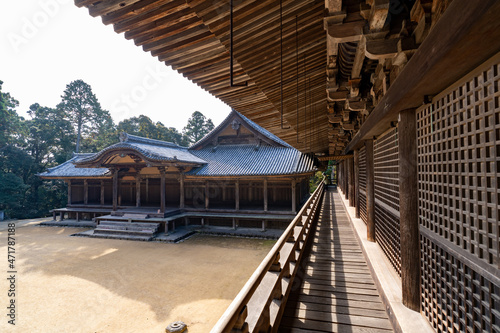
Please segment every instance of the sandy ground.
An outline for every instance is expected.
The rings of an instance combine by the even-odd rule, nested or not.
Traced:
[[[35,225],[35,221],[17,221],[15,240],[15,268],[17,272],[15,284],[16,326],[8,324],[9,303],[11,299],[7,294],[10,288],[7,257],[7,227],[5,221],[0,224],[0,332],[164,332],[169,323],[180,320],[187,324],[189,333],[208,332],[219,318],[272,246],[274,241],[202,236],[195,236],[179,244],[172,244],[84,238],[69,236],[83,229],[56,227],[40,227]]]

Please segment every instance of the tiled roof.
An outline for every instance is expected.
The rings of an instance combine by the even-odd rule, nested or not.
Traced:
[[[202,146],[211,139],[212,135],[228,125],[229,120],[236,114],[238,116],[245,122],[253,129],[270,140],[273,141],[279,145],[286,147],[292,148],[293,147],[278,137],[249,119],[240,113],[233,109],[232,109],[231,113],[215,128],[201,139],[190,147],[190,149],[197,149]]]
[[[203,176],[241,176],[264,175],[280,175],[306,173],[315,171],[314,163],[313,159],[297,150],[295,148],[262,146],[257,149],[255,145],[226,145],[215,148],[217,149],[207,148],[190,152],[206,161],[208,163],[187,173],[188,175]]]
[[[73,163],[89,157],[95,154],[75,154],[75,156],[69,160],[55,167],[50,168],[46,171],[42,173],[38,174],[38,176],[46,178],[51,178],[74,177],[98,177],[107,176],[111,174],[107,168],[76,168]]]
[[[121,137],[122,142],[110,146],[88,157],[77,162],[78,163],[90,163],[96,160],[108,151],[116,149],[131,149],[136,151],[143,155],[147,159],[151,161],[170,161],[175,162],[175,161],[199,164],[207,163],[205,161],[191,154],[186,147],[182,147],[170,142],[168,142],[140,137],[123,133]]]

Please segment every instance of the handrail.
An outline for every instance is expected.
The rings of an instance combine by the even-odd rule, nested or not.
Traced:
[[[297,263],[301,258],[309,233],[311,223],[316,216],[323,193],[324,185],[323,179],[314,192],[301,209],[249,279],[211,331],[211,333],[261,331],[269,331],[276,332],[287,299],[290,292],[294,276],[299,266]],[[259,300],[253,303],[253,307],[247,306],[259,287],[266,292],[259,292],[257,296]],[[279,309],[271,314],[270,308],[271,303],[278,304]],[[260,284],[266,279],[266,286]],[[298,259],[296,257],[298,250]]]

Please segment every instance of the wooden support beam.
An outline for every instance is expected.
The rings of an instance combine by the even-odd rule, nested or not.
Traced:
[[[263,193],[264,207],[264,211],[268,211],[268,181],[266,177],[263,181]]]
[[[239,179],[236,179],[235,186],[235,210],[239,210],[240,209],[239,194]]]
[[[184,172],[181,171],[179,179],[180,183],[180,194],[179,192],[180,197],[180,201],[179,208],[181,208],[181,209],[185,207],[185,198],[184,181]]]
[[[145,188],[146,192],[145,190],[146,194],[146,203],[149,203],[149,178],[146,178],[146,190]]]
[[[118,206],[118,170],[116,169],[112,169],[113,177],[113,211],[116,211]]]
[[[88,181],[86,178],[84,181],[84,204],[87,205],[88,203]]]
[[[348,177],[349,197],[348,195],[349,202],[349,206],[353,207],[354,206],[355,206],[355,197],[354,170],[354,159],[352,158],[347,160],[348,172]]]
[[[160,212],[163,213],[165,212],[165,208],[166,204],[165,199],[165,189],[166,191],[165,184],[165,175],[166,171],[165,167],[158,167],[159,171],[160,171],[161,179],[160,184],[161,182],[160,189]]]
[[[205,205],[205,209],[209,210],[209,185],[208,181],[205,181],[204,193]]]
[[[139,174],[137,174],[136,177],[136,207],[140,207],[141,205],[141,178]]]
[[[412,310],[420,312],[420,244],[418,214],[418,180],[417,147],[416,114],[414,109],[409,109],[400,112],[399,119],[399,139],[398,151],[399,153],[399,195],[401,258],[401,270],[402,292],[403,304]]]
[[[359,180],[359,150],[355,150],[354,153],[354,180],[355,186],[354,184],[355,198],[354,197],[355,205],[355,216],[356,218],[360,218],[360,212],[359,191],[360,187]]]
[[[72,181],[70,178],[68,181],[68,198],[67,202],[68,206],[72,204]]]
[[[291,185],[292,196],[291,201],[291,206],[292,212],[296,213],[296,179],[292,180]]]
[[[366,198],[367,220],[367,239],[372,242],[375,242],[375,210],[374,187],[374,159],[373,140],[370,139],[365,141],[366,153]]]
[[[101,180],[100,183],[100,204],[103,205],[105,204],[105,189],[104,180]]]

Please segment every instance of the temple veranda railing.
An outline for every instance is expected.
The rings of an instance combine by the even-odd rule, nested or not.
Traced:
[[[211,333],[228,332],[276,332],[288,298],[293,285],[293,280],[298,270],[310,232],[312,222],[317,218],[324,190],[324,180],[319,185],[258,267],[211,331]]]

